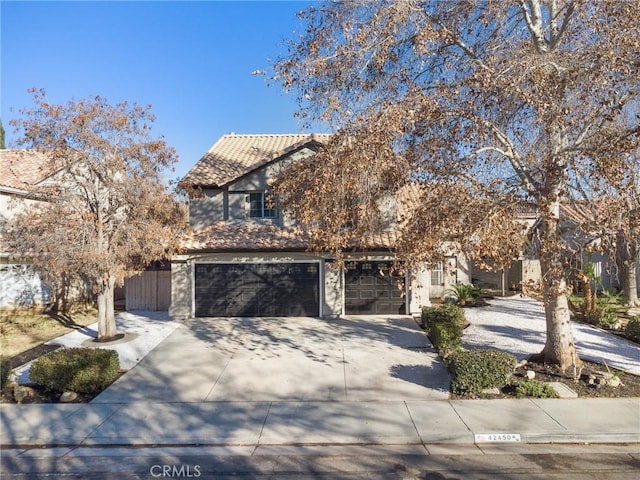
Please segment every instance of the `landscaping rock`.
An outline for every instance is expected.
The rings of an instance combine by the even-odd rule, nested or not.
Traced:
[[[499,388],[495,387],[493,388],[491,388],[482,390],[481,394],[497,395],[501,394],[501,390]]]
[[[76,392],[72,392],[68,391],[70,392],[65,392],[61,394],[59,401],[62,403],[69,403],[74,401],[78,398],[78,394]]]
[[[14,398],[17,403],[22,403],[26,399],[35,397],[35,391],[31,387],[18,385],[14,389]]]
[[[621,381],[619,377],[615,377],[615,376],[608,380],[607,381],[607,385],[613,387],[618,387],[621,385]]]
[[[529,379],[534,379],[536,375],[535,371],[531,370],[527,370],[525,374],[526,378]]]

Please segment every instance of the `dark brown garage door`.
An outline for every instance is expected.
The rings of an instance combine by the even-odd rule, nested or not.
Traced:
[[[219,264],[196,264],[195,269],[195,316],[200,317],[209,316],[216,317],[319,316],[319,263],[249,263],[237,264],[221,263]]]
[[[403,295],[404,283],[400,277],[390,275],[391,262],[367,261],[363,262],[348,262],[345,271],[345,314],[404,314],[406,310],[405,305],[405,299]]]

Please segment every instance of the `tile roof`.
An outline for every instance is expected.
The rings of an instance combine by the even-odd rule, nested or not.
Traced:
[[[29,190],[30,187],[36,184],[50,175],[51,171],[48,164],[48,157],[42,153],[31,150],[19,150],[5,149],[0,151],[0,186],[23,190]]]
[[[206,251],[271,250],[305,250],[309,245],[309,239],[307,235],[298,232],[292,228],[283,228],[275,225],[249,222],[229,222],[221,221],[196,232],[192,232],[183,240],[182,247],[188,251]]]
[[[240,221],[235,222],[221,221],[198,231],[189,233],[182,243],[182,247],[188,252],[207,251],[211,252],[234,251],[268,251],[307,250],[309,246],[309,235],[294,228],[284,228],[275,225]],[[396,239],[395,231],[383,231],[366,240],[360,239],[352,242],[353,247],[370,249],[393,249]]]
[[[311,142],[325,143],[329,138],[330,134],[255,134],[245,135],[229,134],[221,137],[203,156],[181,181],[181,183],[199,186],[207,185],[212,186],[222,186],[285,154],[293,151]]]

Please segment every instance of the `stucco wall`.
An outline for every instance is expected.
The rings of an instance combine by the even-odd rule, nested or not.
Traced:
[[[414,269],[409,275],[410,287],[410,293],[409,312],[413,315],[420,315],[422,308],[431,305],[430,297],[431,283],[431,272],[426,265],[421,268]]]
[[[225,219],[224,196],[223,190],[219,189],[207,189],[202,192],[202,197],[191,199],[189,203],[189,222],[192,229],[199,230]]]
[[[174,318],[187,318],[191,317],[192,307],[192,285],[191,266],[186,257],[182,256],[178,256],[172,260],[171,271],[171,304],[169,308],[169,315]]]

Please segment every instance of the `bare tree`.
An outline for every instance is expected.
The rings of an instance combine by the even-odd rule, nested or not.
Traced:
[[[628,125],[619,120],[625,109],[638,102],[640,57],[639,2],[585,2],[576,0],[466,1],[407,0],[326,2],[301,13],[305,31],[289,45],[289,53],[277,61],[272,79],[298,94],[301,116],[306,122],[326,121],[336,133],[331,144],[312,159],[281,178],[276,186],[283,202],[312,234],[314,248],[341,251],[355,238],[364,238],[375,230],[383,197],[413,191],[415,208],[404,216],[397,244],[398,254],[408,261],[437,261],[443,254],[443,241],[473,258],[494,258],[499,267],[524,245],[523,230],[515,223],[516,212],[524,206],[539,215],[539,238],[547,332],[542,358],[565,369],[580,365],[570,326],[565,261],[569,247],[560,230],[560,206],[578,200],[579,182],[587,177],[608,180],[629,166],[620,160],[638,148],[638,118]],[[617,214],[604,218],[602,226],[612,231]]]
[[[36,192],[44,201],[18,215],[11,226],[9,235],[15,246],[55,283],[56,279],[82,279],[97,297],[99,339],[109,339],[116,335],[113,288],[133,271],[143,269],[149,262],[168,256],[176,246],[177,235],[184,226],[184,208],[175,201],[161,181],[162,171],[176,161],[176,152],[161,139],[152,139],[150,131],[153,120],[150,108],[124,102],[112,105],[100,96],[61,104],[50,104],[44,91],[33,89],[35,107],[22,109],[22,119],[11,121],[17,130],[22,132],[21,144],[45,153],[50,160],[50,179],[39,186]]]

